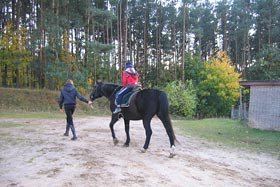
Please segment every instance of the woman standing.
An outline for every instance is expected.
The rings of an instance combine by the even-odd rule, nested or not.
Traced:
[[[69,136],[69,129],[71,129],[73,136],[71,140],[77,140],[77,137],[73,121],[73,114],[75,110],[76,106],[76,97],[80,100],[91,105],[92,103],[92,101],[87,100],[85,97],[81,96],[77,89],[74,86],[73,80],[69,79],[66,82],[66,83],[62,89],[61,92],[59,99],[59,104],[60,112],[63,112],[63,105],[65,111],[67,124],[66,126],[66,130],[64,134],[64,136]]]

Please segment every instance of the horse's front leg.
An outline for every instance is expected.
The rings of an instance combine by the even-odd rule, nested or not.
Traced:
[[[113,140],[114,145],[116,145],[118,142],[118,140],[115,135],[114,129],[114,125],[118,120],[118,118],[116,114],[112,114],[110,123],[109,127],[110,125],[110,128]]]
[[[126,137],[126,141],[124,145],[126,147],[128,147],[130,142],[130,138],[129,129],[130,128],[129,123],[130,121],[126,119],[124,119],[125,127]]]

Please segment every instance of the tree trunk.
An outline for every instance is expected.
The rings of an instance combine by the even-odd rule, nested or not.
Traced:
[[[118,21],[118,63],[119,75],[121,75],[122,67],[122,3],[120,0],[119,5]]]
[[[177,68],[176,53],[176,32],[175,21],[173,24],[173,40],[174,44],[173,42],[174,47],[173,56],[174,72],[174,79],[176,82],[177,78]]]
[[[182,31],[183,35],[182,50],[182,82],[184,85],[185,81],[185,56],[186,40],[186,5],[184,2],[183,9],[183,33]]]
[[[125,27],[124,31],[125,29],[124,38],[124,62],[127,61],[127,41],[128,27],[128,0],[126,0],[126,6],[125,11],[126,9],[125,20]]]
[[[159,46],[159,7],[157,7],[156,23],[156,84],[158,87],[159,75],[159,49],[160,51]],[[157,1],[156,4],[158,4]]]
[[[40,9],[39,6],[36,8],[41,10],[40,13],[40,18],[41,22],[40,25],[41,37],[39,41],[40,45],[39,46],[39,65],[39,76],[38,87],[43,88],[45,87],[44,82],[45,84],[44,74],[43,69],[44,71],[44,65],[45,67],[43,60],[43,52],[45,45],[45,36],[44,19],[43,21],[44,15],[44,9],[45,9],[44,5],[44,1],[41,1]]]
[[[146,0],[145,14],[144,19],[144,49],[143,53],[144,57],[143,66],[143,71],[142,75],[143,79],[142,83],[145,88],[146,85],[146,81],[147,83],[146,77],[146,73],[147,69],[146,71],[147,61],[147,42],[148,26],[148,13],[149,5],[148,7],[149,1],[150,0]]]

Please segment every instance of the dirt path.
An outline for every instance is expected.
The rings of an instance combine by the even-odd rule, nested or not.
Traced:
[[[169,141],[161,123],[155,118],[152,122],[153,133],[150,146],[146,153],[140,153],[139,149],[143,146],[145,135],[141,121],[131,121],[131,145],[127,148],[122,147],[125,137],[122,119],[115,126],[116,134],[121,142],[114,147],[108,125],[110,119],[106,117],[97,117],[79,118],[75,117],[75,123],[79,139],[78,141],[71,141],[69,137],[63,137],[65,120],[19,119],[0,119],[5,121],[23,124],[23,126],[10,128],[0,128],[0,186],[5,187],[90,187],[112,186],[121,187],[135,187],[139,186],[152,187],[156,186],[177,187],[183,186],[194,187],[203,186],[220,187],[224,186],[237,187],[280,187],[280,161],[267,155],[259,155],[233,150],[223,150],[219,147],[189,137],[177,136],[181,144],[177,146],[177,156],[172,159],[168,158],[169,146]]]

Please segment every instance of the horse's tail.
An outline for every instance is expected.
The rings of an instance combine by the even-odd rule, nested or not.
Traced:
[[[169,105],[168,98],[165,92],[160,92],[159,97],[159,106],[157,115],[163,123],[166,130],[167,134],[172,136],[174,140],[174,141],[178,142],[175,135],[172,125],[169,112]]]

